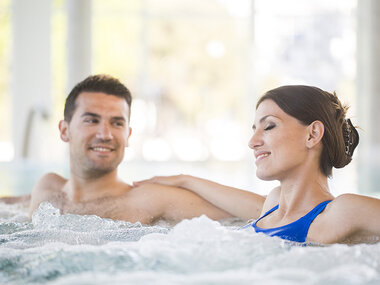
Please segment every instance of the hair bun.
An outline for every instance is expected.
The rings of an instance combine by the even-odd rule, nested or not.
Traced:
[[[352,157],[353,153],[359,142],[359,135],[356,129],[353,125],[350,119],[346,119],[348,120],[345,120],[345,124],[343,126],[343,132],[345,144],[345,152],[347,156]]]

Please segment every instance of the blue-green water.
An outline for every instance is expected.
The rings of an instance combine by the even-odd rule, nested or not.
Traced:
[[[43,203],[34,215],[32,221],[28,220],[26,210],[19,205],[10,205],[0,204],[0,284],[239,284],[380,284],[380,244],[370,245],[365,244],[352,246],[336,245],[322,247],[310,246],[303,247],[292,245],[281,240],[254,233],[249,229],[239,231],[233,223],[227,226],[203,217],[183,221],[172,228],[165,225],[148,226],[104,219],[94,216],[62,215],[48,203]]]

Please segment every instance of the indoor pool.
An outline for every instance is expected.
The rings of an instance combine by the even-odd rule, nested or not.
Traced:
[[[95,216],[63,215],[48,203],[42,203],[39,209],[34,213],[32,221],[28,221],[26,209],[19,205],[10,205],[0,204],[0,284],[235,284],[380,284],[380,244],[368,245],[364,244],[352,246],[343,245],[321,246],[300,246],[252,232],[250,229],[238,230],[238,221],[229,221],[223,225],[204,216],[190,220],[185,220],[173,227],[164,225],[148,226],[104,219]]]

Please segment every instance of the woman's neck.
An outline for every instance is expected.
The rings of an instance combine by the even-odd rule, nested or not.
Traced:
[[[286,215],[291,215],[297,212],[307,212],[321,202],[334,198],[329,190],[327,177],[319,171],[312,170],[314,171],[303,171],[297,175],[297,176],[281,180],[281,189],[279,205],[279,210],[283,212]]]

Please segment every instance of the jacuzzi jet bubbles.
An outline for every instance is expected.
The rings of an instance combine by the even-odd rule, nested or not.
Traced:
[[[27,209],[17,209],[13,206],[1,204],[0,221],[0,284],[165,284],[312,284],[380,284],[380,244],[366,245],[299,246],[260,234],[256,234],[250,229],[240,230],[236,221],[224,223],[213,221],[204,216],[190,220],[185,220],[173,227],[159,226],[146,226],[139,223],[131,223],[100,218],[96,216],[83,216],[71,214],[62,214],[49,203],[42,203],[35,212],[31,221],[27,221]]]

